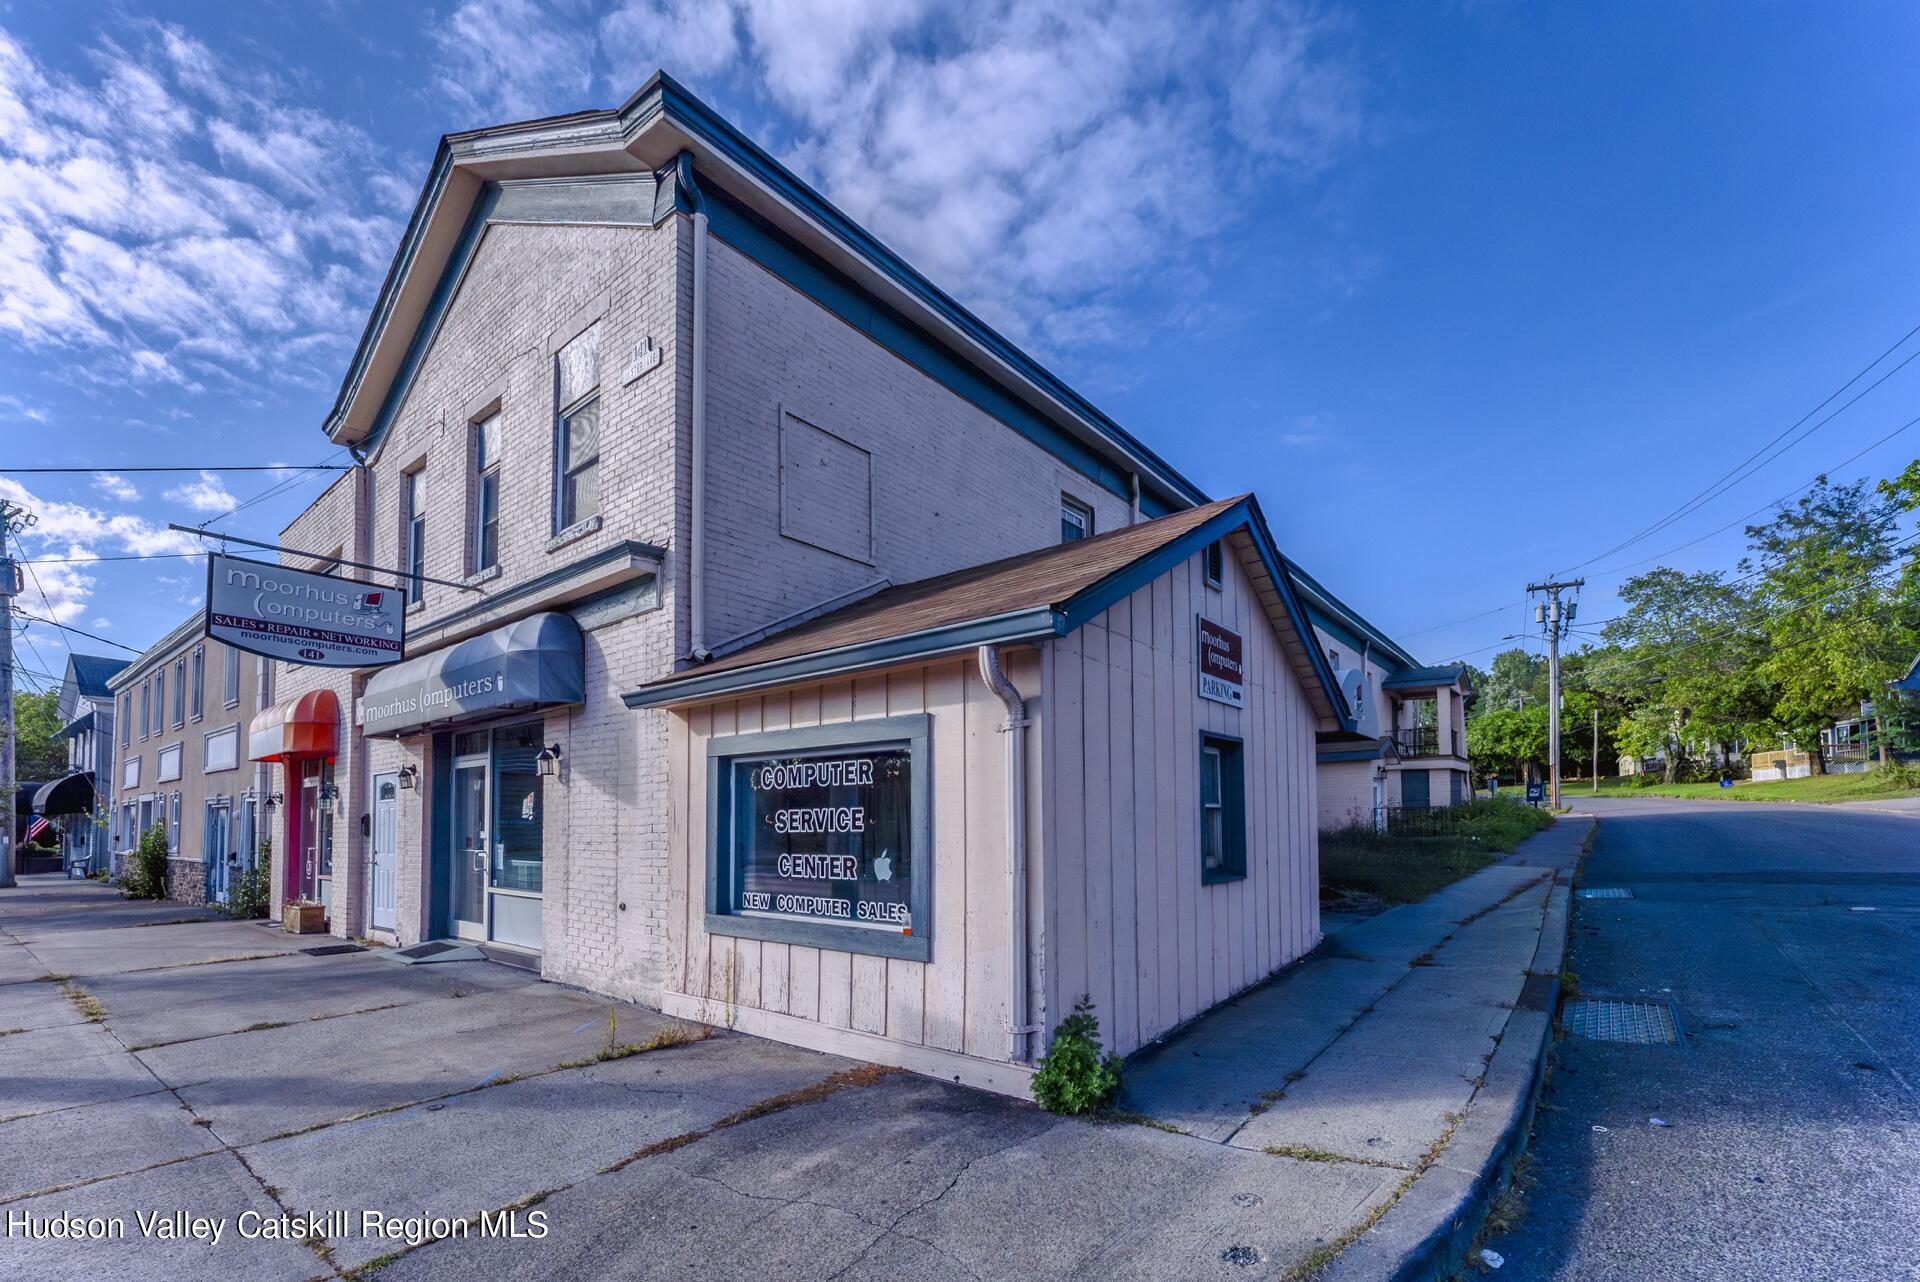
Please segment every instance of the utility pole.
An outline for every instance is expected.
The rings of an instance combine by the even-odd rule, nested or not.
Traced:
[[[1548,600],[1535,605],[1535,622],[1543,626],[1548,644],[1550,690],[1549,703],[1550,809],[1559,810],[1561,799],[1560,720],[1561,716],[1561,696],[1559,643],[1569,628],[1577,607],[1576,601],[1561,602],[1561,592],[1584,587],[1583,579],[1529,584],[1527,590],[1530,596],[1536,592],[1545,593]]]
[[[36,521],[32,513],[8,500],[0,500],[0,788],[6,812],[4,823],[0,823],[0,888],[15,887],[15,839],[17,830],[16,789],[16,748],[13,681],[13,598],[22,588],[20,567],[7,555],[7,540]]]
[[[1595,796],[1598,792],[1598,714],[1596,706],[1592,712],[1592,791]]]

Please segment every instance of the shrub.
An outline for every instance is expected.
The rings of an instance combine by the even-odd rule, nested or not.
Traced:
[[[270,880],[268,866],[263,862],[238,874],[230,884],[224,911],[235,918],[250,920],[266,916],[270,909]]]
[[[167,836],[163,825],[157,824],[143,834],[128,863],[124,885],[131,897],[157,899],[165,898],[168,854]]]
[[[1059,1114],[1080,1115],[1096,1111],[1111,1101],[1121,1083],[1121,1058],[1116,1054],[1103,1052],[1091,997],[1087,994],[1076,1005],[1073,1012],[1055,1028],[1049,1051],[1038,1061],[1032,1083],[1035,1098],[1043,1108]]]

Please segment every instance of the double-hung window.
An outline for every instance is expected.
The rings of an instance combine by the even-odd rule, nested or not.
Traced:
[[[193,719],[200,720],[204,717],[206,682],[206,654],[204,646],[197,646],[192,653],[192,679],[191,683]]]
[[[600,513],[600,485],[599,470],[601,406],[600,389],[601,324],[597,321],[567,343],[556,355],[556,532],[570,528]]]
[[[498,566],[498,547],[501,492],[501,412],[495,410],[471,425],[473,480],[472,572],[480,573]]]
[[[223,648],[223,704],[231,708],[240,702],[242,652],[229,646]]]
[[[173,691],[172,695],[174,723],[176,728],[185,725],[186,707],[186,660],[183,656],[175,662],[173,673]]]
[[[1088,539],[1094,534],[1094,514],[1089,506],[1063,493],[1061,500],[1061,543]]]
[[[405,474],[402,488],[404,557],[407,576],[405,588],[407,604],[411,605],[422,600],[424,560],[426,486],[423,467]]]
[[[143,681],[140,692],[140,736],[143,741],[150,735],[152,726],[151,715],[151,679]]]
[[[1246,874],[1245,790],[1242,745],[1238,739],[1203,733],[1200,741],[1199,782],[1201,866],[1203,884],[1244,878]]]
[[[130,691],[121,702],[121,724],[120,743],[123,748],[130,746],[133,722],[134,694]]]

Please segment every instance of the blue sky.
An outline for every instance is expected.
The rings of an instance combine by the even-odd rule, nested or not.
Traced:
[[[0,433],[6,466],[321,462],[334,453],[318,429],[441,132],[621,100],[664,65],[1216,495],[1256,489],[1286,551],[1423,659],[1478,658],[1521,625],[1525,581],[1594,558],[1686,500],[1814,406],[1917,323],[1919,174],[1910,162],[1920,83],[1910,72],[1920,11],[1904,6],[1147,3],[954,5],[933,0],[761,0],[693,6],[649,0],[477,0],[421,7],[339,1],[250,5],[0,4]],[[43,518],[27,542],[35,556],[99,558],[185,551],[169,520],[269,538],[325,483],[318,475],[0,476],[0,494],[29,498]],[[1910,368],[1697,513],[1594,565],[1584,616],[1609,615],[1615,568],[1695,539],[1810,480],[1920,412],[1920,372]],[[103,560],[40,564],[23,606],[140,647],[180,621],[200,588],[196,562]],[[1732,565],[1742,552],[1738,527],[1664,558],[1687,569]],[[1886,475],[1920,452],[1918,429],[1834,473]],[[59,671],[63,638],[36,625],[23,663]]]

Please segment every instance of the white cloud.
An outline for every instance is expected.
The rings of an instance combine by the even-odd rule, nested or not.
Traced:
[[[136,502],[141,496],[139,489],[124,477],[113,473],[104,473],[95,477],[93,484],[104,496],[117,501],[126,502]]]
[[[10,393],[0,393],[0,420],[20,420],[43,424],[51,421],[51,415],[48,410],[21,397]]]
[[[56,544],[78,545],[84,549],[105,545],[116,551],[144,555],[203,552],[202,541],[191,535],[168,529],[132,512],[111,513],[86,505],[42,498],[11,478],[0,476],[0,499],[8,499],[32,511],[38,520],[20,537],[29,548],[42,551]]]
[[[101,630],[106,630],[111,629],[113,625],[111,620],[105,618],[97,617],[91,621],[91,625],[94,629]]]
[[[1203,245],[1231,225],[1266,184],[1310,181],[1363,139],[1362,86],[1339,20],[1301,0],[1102,0],[1074,6],[1039,0],[619,0],[589,29],[572,0],[464,0],[443,27],[441,88],[480,124],[592,106],[580,69],[596,65],[602,98],[618,102],[658,66],[697,83],[832,198],[932,278],[1013,336],[1047,346],[1138,346],[1146,337],[1123,323],[1123,300],[1204,279]]]
[[[194,481],[181,484],[166,491],[165,498],[204,513],[224,513],[232,510],[238,502],[237,498],[227,490],[219,477],[213,473],[202,470]]]
[[[0,30],[0,332],[41,351],[72,351],[65,373],[99,383],[173,386],[190,391],[271,368],[276,379],[322,384],[336,376],[399,231],[382,159],[366,132],[298,103],[296,90],[266,70],[225,60],[175,26],[143,23],[86,51],[92,76],[68,75],[42,63],[16,38]]]

